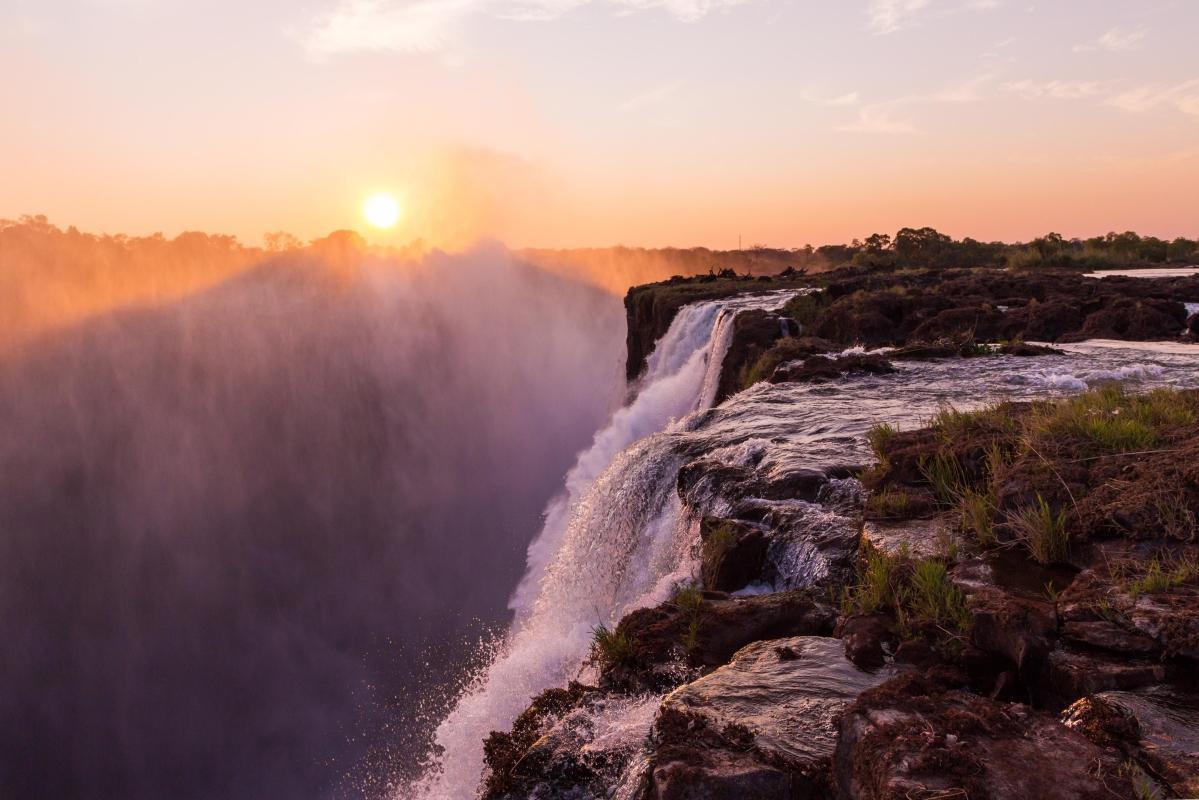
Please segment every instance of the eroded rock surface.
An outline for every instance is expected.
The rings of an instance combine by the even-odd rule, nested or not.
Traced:
[[[1080,732],[1100,746],[1116,748],[1138,763],[1145,772],[1155,778],[1171,797],[1199,797],[1199,698],[1194,692],[1176,687],[1163,686],[1136,692],[1105,692],[1079,700],[1062,715],[1067,726]]]
[[[832,756],[836,746],[838,716],[861,692],[884,681],[891,673],[886,671],[866,672],[845,658],[840,640],[821,637],[795,637],[756,642],[738,651],[729,664],[672,692],[666,699],[655,731],[659,741],[652,767],[652,798],[669,799],[711,797],[811,798],[827,796]],[[703,737],[694,736],[697,729],[706,732]]]
[[[863,694],[842,716],[835,758],[835,775],[840,796],[852,800],[897,800],[901,798],[959,797],[974,800],[1027,800],[1033,798],[1084,800],[1133,796],[1133,785],[1121,770],[1121,758],[1049,716],[1019,704],[1000,702],[951,688],[918,674],[906,674]]]

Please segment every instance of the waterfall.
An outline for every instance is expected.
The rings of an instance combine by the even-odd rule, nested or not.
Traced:
[[[478,675],[437,730],[437,753],[425,776],[409,792],[427,800],[473,797],[483,769],[482,743],[489,731],[507,729],[534,694],[577,677],[587,658],[594,626],[612,624],[629,611],[662,601],[676,581],[688,577],[694,566],[692,552],[696,534],[683,514],[675,485],[682,457],[672,433],[685,428],[688,415],[712,406],[722,365],[731,340],[735,314],[743,309],[778,307],[792,292],[695,303],[681,309],[647,361],[647,370],[636,396],[615,414],[567,474],[563,491],[546,509],[544,527],[528,549],[528,569],[510,603],[517,615],[512,631],[489,666]]]

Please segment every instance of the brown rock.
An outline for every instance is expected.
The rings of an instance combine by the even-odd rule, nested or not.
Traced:
[[[704,587],[712,590],[730,592],[738,590],[761,577],[768,544],[767,536],[762,526],[742,521],[708,517],[703,520],[700,528],[702,552],[702,578]]]
[[[689,798],[754,798],[787,800],[828,797],[831,759],[836,745],[836,717],[860,692],[885,680],[891,672],[870,673],[859,669],[844,658],[840,641],[818,637],[799,637],[782,640],[757,642],[739,651],[727,666],[680,688],[666,698],[654,733],[658,741],[651,771],[651,797],[666,800]]]
[[[972,800],[1025,800],[1033,798],[1088,800],[1132,796],[1132,786],[1119,770],[1121,760],[1050,717],[1018,704],[1002,703],[939,685],[918,674],[907,674],[863,694],[842,716],[834,766],[840,796],[849,800],[893,800],[918,797],[965,798]]]
[[[653,608],[635,610],[619,622],[615,632],[628,638],[632,650],[624,663],[604,665],[601,686],[634,690],[648,689],[658,691],[671,688],[688,676],[680,665],[706,670],[725,664],[738,649],[752,642],[786,636],[827,634],[832,631],[835,615],[831,608],[815,601],[807,591],[799,590],[732,599],[719,593],[705,592],[697,613],[668,602]]]
[[[1199,796],[1199,697],[1175,687],[1162,686],[1135,692],[1105,692],[1079,701],[1064,712],[1063,722],[1102,746],[1116,747],[1164,784],[1167,796],[1186,797]]]

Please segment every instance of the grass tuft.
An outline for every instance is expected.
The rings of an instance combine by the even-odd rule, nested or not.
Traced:
[[[1109,384],[1064,400],[1035,403],[1027,427],[1026,435],[1033,446],[1044,444],[1058,451],[1073,448],[1100,453],[1134,452],[1151,449],[1159,445],[1165,433],[1170,429],[1194,424],[1196,420],[1195,408],[1186,396],[1174,390],[1157,389],[1145,394],[1132,394],[1119,384]]]
[[[912,615],[916,621],[932,623],[941,626],[951,626],[960,630],[968,629],[971,621],[967,599],[964,593],[949,580],[946,564],[936,558],[915,562],[909,583],[909,599]]]
[[[937,499],[944,506],[951,507],[957,504],[963,492],[967,490],[970,482],[966,473],[958,459],[950,452],[940,451],[931,458],[924,457],[919,460],[919,468],[924,478],[930,484]]]
[[[592,645],[590,659],[591,663],[598,664],[601,669],[605,669],[630,665],[633,655],[633,645],[631,639],[622,631],[610,629],[601,623],[593,628]]]
[[[1044,565],[1063,561],[1069,554],[1069,533],[1066,526],[1066,514],[1064,510],[1054,512],[1039,493],[1035,504],[1021,508],[1009,513],[1007,520],[1018,540],[1022,542],[1034,560]]]
[[[892,580],[898,561],[875,548],[868,548],[866,555],[866,564],[857,586],[852,589],[847,596],[845,606],[846,612],[866,614],[876,612],[894,604],[895,596]]]
[[[1135,598],[1141,595],[1163,593],[1185,584],[1199,581],[1199,560],[1192,558],[1177,559],[1169,563],[1164,563],[1158,558],[1153,558],[1147,564],[1144,572],[1138,577],[1129,582],[1128,591]]]
[[[866,614],[882,611],[893,611],[902,637],[910,638],[913,624],[933,624],[947,631],[967,631],[971,623],[968,600],[964,592],[950,581],[946,563],[939,558],[912,560],[905,552],[892,556],[871,547],[867,552],[865,567],[860,573],[858,584],[846,595],[843,612]]]
[[[887,423],[881,423],[873,426],[869,429],[866,435],[867,440],[875,456],[880,463],[885,463],[887,450],[899,432],[898,428]]]
[[[675,589],[670,602],[683,611],[687,619],[688,625],[681,642],[688,652],[694,651],[698,645],[698,638],[701,615],[704,601],[702,593],[699,588],[691,584],[679,584]]]
[[[911,496],[908,492],[901,490],[885,489],[881,491],[871,493],[866,502],[866,509],[872,517],[878,519],[906,519],[910,517],[913,504]]]
[[[973,535],[980,545],[988,548],[997,542],[994,528],[995,504],[993,496],[989,491],[985,493],[973,489],[965,489],[960,493],[958,505],[962,529]]]

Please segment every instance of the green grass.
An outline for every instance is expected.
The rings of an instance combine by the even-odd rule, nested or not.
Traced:
[[[1134,598],[1144,594],[1159,594],[1188,583],[1199,581],[1199,562],[1193,558],[1178,559],[1165,564],[1158,558],[1153,558],[1148,563],[1143,573],[1128,583],[1128,591]]]
[[[710,531],[704,539],[702,544],[703,556],[703,577],[705,585],[711,588],[716,576],[729,552],[736,546],[737,536],[732,526],[728,522],[723,522]]]
[[[812,292],[798,295],[787,302],[781,309],[782,314],[795,320],[801,325],[804,333],[815,324],[826,304],[826,300],[823,292]]]
[[[675,587],[670,602],[674,605],[688,613],[698,613],[703,603],[703,595],[701,590],[693,584],[680,584]]]
[[[1185,494],[1176,488],[1167,488],[1163,486],[1154,501],[1154,508],[1165,537],[1183,541],[1193,541],[1199,529],[1195,514],[1188,506]]]
[[[1007,521],[1018,539],[1026,548],[1030,556],[1040,564],[1058,563],[1065,560],[1069,553],[1069,532],[1066,526],[1066,514],[1064,510],[1054,512],[1039,493],[1035,504],[1026,506],[1008,514]]]
[[[693,584],[679,584],[675,588],[671,598],[671,603],[683,611],[688,623],[681,642],[688,652],[694,651],[698,645],[699,628],[704,600],[701,590]]]
[[[881,491],[871,493],[866,502],[867,511],[876,519],[907,519],[911,515],[912,503],[910,494],[902,490],[885,489]]]
[[[988,548],[997,542],[994,528],[995,506],[993,495],[989,492],[982,492],[972,489],[964,489],[959,496],[958,507],[962,530],[973,535],[980,545]]]
[[[923,476],[932,488],[934,495],[943,506],[950,507],[957,505],[962,494],[970,485],[969,478],[957,458],[951,452],[941,451],[930,458],[922,457],[919,462],[919,468]]]
[[[1026,437],[1031,448],[1043,445],[1055,450],[1082,449],[1088,452],[1109,453],[1133,452],[1151,449],[1159,445],[1168,430],[1195,424],[1196,414],[1194,406],[1187,396],[1171,389],[1157,389],[1144,394],[1132,394],[1119,384],[1110,384],[1064,400],[1035,403],[1026,425]]]
[[[998,352],[997,348],[987,344],[971,341],[962,345],[961,354],[964,357],[984,357],[994,355]]]
[[[892,581],[898,561],[876,549],[870,547],[866,553],[866,565],[860,576],[860,581],[847,595],[845,606],[846,610],[852,613],[870,614],[895,604],[895,595]]]
[[[866,614],[889,611],[894,614],[902,638],[910,638],[913,634],[913,625],[934,625],[947,632],[968,630],[971,623],[968,598],[949,578],[946,562],[938,558],[914,560],[905,551],[893,556],[870,547],[866,554],[866,563],[859,575],[859,582],[846,595],[843,604],[844,614]]]
[[[964,593],[949,580],[946,564],[939,560],[930,559],[915,562],[909,582],[909,605],[915,621],[932,623],[944,627],[948,626],[961,630],[967,629],[971,621],[967,599]]]
[[[1014,437],[1019,429],[1019,421],[1014,414],[1012,404],[1005,402],[999,402],[971,411],[963,411],[951,406],[942,407],[928,422],[928,426],[934,429],[941,440],[948,443],[960,440],[979,433],[986,433],[998,437]]]
[[[898,428],[887,423],[881,423],[873,426],[867,431],[866,438],[877,460],[881,463],[886,463],[888,450],[899,432]]]
[[[590,660],[604,669],[622,666],[626,666],[631,663],[633,654],[633,644],[630,638],[622,631],[610,629],[601,623],[593,628],[592,646]]]

